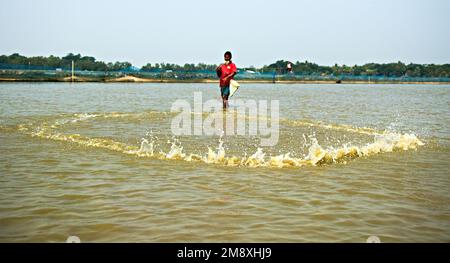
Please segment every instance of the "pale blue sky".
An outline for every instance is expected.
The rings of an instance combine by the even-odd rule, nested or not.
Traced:
[[[136,66],[141,66],[147,62],[194,63],[221,63],[223,52],[230,49],[238,66],[260,66],[282,59],[296,61],[308,60],[322,65],[343,64],[351,65],[369,62],[393,62],[397,61],[423,63],[450,63],[450,0],[336,0],[292,1],[288,0],[257,1],[213,0],[195,1],[93,0],[0,0],[0,54],[20,53],[28,56],[52,54],[62,56],[70,52],[93,56],[100,60],[111,61],[129,61]]]

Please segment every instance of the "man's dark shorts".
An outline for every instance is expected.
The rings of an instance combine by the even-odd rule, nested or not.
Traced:
[[[221,89],[221,94],[222,98],[228,99],[228,98],[230,94],[230,87],[228,86],[223,87],[219,88]]]

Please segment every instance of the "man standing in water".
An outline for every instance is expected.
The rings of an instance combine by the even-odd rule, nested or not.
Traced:
[[[217,67],[216,71],[218,76],[220,79],[220,83],[221,95],[223,102],[223,107],[225,110],[228,106],[228,98],[230,94],[230,81],[235,75],[237,71],[236,65],[231,61],[232,55],[230,51],[226,51],[228,52],[225,52],[224,57],[225,62]]]

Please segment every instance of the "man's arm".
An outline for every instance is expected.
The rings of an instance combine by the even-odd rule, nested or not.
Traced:
[[[225,77],[228,79],[229,79],[235,76],[237,72],[236,71],[232,73]]]
[[[216,73],[219,78],[221,78],[222,73],[221,69],[221,65],[219,65],[216,69]]]

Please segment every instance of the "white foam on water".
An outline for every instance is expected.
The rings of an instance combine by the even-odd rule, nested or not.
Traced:
[[[320,124],[320,126],[329,129],[344,130],[373,136],[373,141],[364,145],[344,145],[337,147],[330,147],[326,148],[320,145],[314,134],[310,135],[308,144],[305,134],[298,139],[304,141],[304,145],[309,145],[307,154],[302,157],[291,156],[290,152],[284,153],[274,156],[267,156],[261,147],[248,157],[244,156],[227,155],[222,138],[219,139],[219,143],[216,149],[208,148],[204,154],[184,153],[182,144],[175,138],[171,145],[170,149],[167,153],[160,149],[156,149],[157,138],[152,137],[150,140],[143,138],[139,147],[135,145],[130,145],[107,138],[93,138],[77,134],[63,134],[57,129],[66,123],[74,123],[100,117],[106,118],[124,115],[119,113],[109,114],[75,114],[72,121],[67,122],[57,121],[51,124],[43,122],[39,125],[27,124],[18,125],[17,129],[34,137],[73,143],[87,147],[105,149],[139,157],[155,158],[166,160],[179,160],[189,162],[202,162],[206,164],[217,164],[231,166],[260,167],[275,167],[273,168],[312,166],[337,163],[345,163],[349,160],[364,156],[370,156],[383,153],[416,149],[424,144],[416,135],[407,133],[403,134],[385,131],[381,132],[364,128],[349,127],[345,125],[332,125]],[[312,122],[299,122],[291,121],[297,125],[301,123],[310,126]]]

